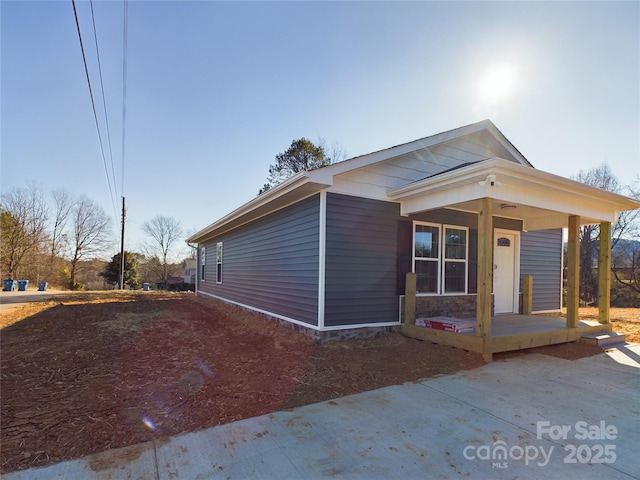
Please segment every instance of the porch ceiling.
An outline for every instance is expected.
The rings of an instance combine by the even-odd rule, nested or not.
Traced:
[[[522,220],[526,230],[534,230],[567,227],[569,215],[579,215],[582,224],[591,224],[605,221],[615,223],[620,212],[640,208],[640,202],[623,196],[498,158],[494,158],[390,190],[387,194],[390,199],[401,202],[401,214],[406,215],[439,208],[446,208],[479,213],[482,198],[492,198],[494,215]]]
[[[544,229],[559,228],[567,228],[569,215],[568,213],[530,206],[525,204],[493,199],[493,214],[498,217],[521,220],[525,231],[532,231]],[[472,200],[447,206],[448,209],[477,213],[481,210],[480,205],[480,200]],[[594,224],[602,221],[595,218],[590,218],[583,215],[580,217],[582,225]]]

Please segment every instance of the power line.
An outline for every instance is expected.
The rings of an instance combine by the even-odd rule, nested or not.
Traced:
[[[127,82],[127,68],[128,46],[128,0],[124,0],[123,31],[123,93],[122,116],[122,151],[121,158],[122,163],[121,188],[122,194],[124,197],[125,166],[126,129],[126,112],[127,88],[126,90]]]
[[[86,57],[84,46],[81,33],[75,0],[72,0],[73,9],[82,53],[86,77],[88,84],[92,107],[98,136],[99,140],[101,153],[106,175],[113,208],[117,219],[118,216],[115,201],[107,166],[101,132],[100,131],[98,118],[90,78]]]
[[[125,166],[126,129],[126,90],[127,68],[128,22],[128,1],[124,0],[123,29],[123,92],[122,115],[122,156],[121,160],[122,164],[121,188],[122,194],[122,219],[121,242],[121,273],[120,288],[124,290],[125,260],[125,224],[126,214],[124,190]]]
[[[108,112],[106,106],[106,97],[104,91],[104,85],[98,43],[93,4],[93,0],[90,0],[91,13],[97,59],[100,82],[104,113],[107,136],[107,141],[108,145],[114,189],[115,197],[118,197],[117,184],[114,168],[112,146],[108,117]]]

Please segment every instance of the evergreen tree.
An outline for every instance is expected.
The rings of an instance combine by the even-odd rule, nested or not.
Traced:
[[[141,254],[125,251],[124,254],[125,261],[124,270],[124,284],[125,284],[134,289],[140,288],[139,263]],[[111,261],[100,275],[105,278],[108,282],[115,284],[119,284],[121,269],[121,254],[118,253],[113,256]]]
[[[304,137],[293,141],[288,150],[276,156],[276,163],[269,167],[269,175],[266,183],[258,193],[261,194],[281,183],[292,176],[303,171],[310,171],[328,165],[332,163],[332,159],[326,155],[325,150],[323,146],[317,146]]]

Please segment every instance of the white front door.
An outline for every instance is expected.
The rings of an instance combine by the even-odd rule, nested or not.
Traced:
[[[495,313],[518,313],[517,292],[518,294],[516,279],[518,278],[517,271],[518,259],[517,257],[519,240],[519,236],[518,232],[499,230],[495,230],[494,235],[494,243],[493,254],[494,260],[493,281],[494,303]]]

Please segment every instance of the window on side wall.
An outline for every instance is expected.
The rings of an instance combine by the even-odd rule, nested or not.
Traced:
[[[223,242],[218,242],[216,252],[216,282],[220,285],[222,282],[222,275],[223,253]]]
[[[200,279],[201,281],[205,281],[206,259],[206,251],[205,247],[201,247],[200,250]]]
[[[417,292],[424,294],[440,294],[467,293],[468,273],[468,227],[436,224],[421,222],[414,222],[413,257],[417,283]]]

